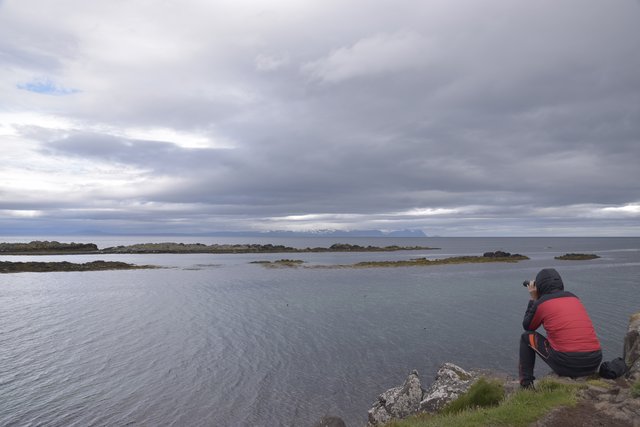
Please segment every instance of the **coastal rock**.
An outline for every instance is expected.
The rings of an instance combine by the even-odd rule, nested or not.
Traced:
[[[495,258],[502,259],[506,258],[507,259],[520,260],[529,259],[529,258],[523,255],[519,254],[511,254],[511,253],[498,250],[499,251],[491,252],[487,252],[483,253],[483,257],[486,258]]]
[[[640,380],[640,312],[639,312],[631,316],[628,328],[624,341],[624,359],[626,364],[629,368],[628,377],[633,380]]]
[[[410,415],[418,411],[424,394],[417,371],[414,370],[407,378],[402,386],[392,388],[378,396],[378,400],[374,404],[372,408],[368,411],[368,420],[367,427],[382,425],[393,419],[401,419]]]
[[[394,387],[379,395],[377,400],[368,412],[368,420],[367,427],[372,427],[382,425],[394,419],[401,419],[419,412],[436,412],[468,390],[471,385],[482,375],[478,372],[466,370],[452,363],[444,363],[437,372],[434,383],[425,391],[422,387],[417,371],[413,370],[402,386]]]
[[[434,413],[438,411],[450,402],[456,399],[462,394],[467,391],[472,384],[480,377],[478,373],[467,371],[456,365],[451,363],[445,363],[440,368],[437,373],[435,381],[425,393],[420,404],[420,411]]]
[[[511,256],[511,253],[506,252],[502,251],[497,251],[493,252],[485,252],[482,257],[499,258],[506,258]]]

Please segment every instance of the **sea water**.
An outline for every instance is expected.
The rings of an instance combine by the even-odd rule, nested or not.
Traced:
[[[521,281],[534,278],[539,269],[552,266],[561,273],[567,289],[580,297],[589,312],[603,346],[605,360],[620,356],[629,315],[640,310],[640,238],[433,238],[415,239],[361,238],[301,239],[99,237],[54,238],[60,241],[95,242],[100,247],[154,241],[217,243],[272,243],[304,248],[342,243],[381,246],[392,245],[437,247],[441,249],[383,253],[205,254],[30,256],[2,256],[0,260],[85,261],[104,259],[167,267],[149,270],[0,274],[0,426],[174,425],[181,426],[309,426],[326,414],[341,416],[350,427],[366,424],[366,412],[380,392],[402,383],[411,370],[416,369],[427,387],[441,363],[451,361],[465,368],[489,368],[517,375],[518,342],[528,295]],[[516,263],[465,264],[422,267],[356,269],[267,269],[250,261],[295,258],[312,265],[349,264],[361,261],[476,255],[497,250],[525,254],[532,259]],[[569,252],[597,253],[601,258],[591,261],[557,261],[554,257]],[[30,239],[4,238],[0,241],[25,241]],[[546,372],[540,363],[535,372]]]

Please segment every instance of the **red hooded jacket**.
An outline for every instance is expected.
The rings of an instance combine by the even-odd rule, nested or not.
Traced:
[[[599,351],[601,347],[592,323],[581,301],[573,294],[564,290],[563,282],[558,273],[553,269],[544,269],[538,275],[535,282],[539,298],[534,301],[530,301],[523,322],[524,330],[534,331],[542,325],[546,332],[549,343],[555,351],[567,353]]]

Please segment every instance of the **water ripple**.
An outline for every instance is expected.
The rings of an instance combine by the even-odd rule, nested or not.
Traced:
[[[564,263],[552,261],[555,252],[579,251],[607,240],[581,241],[574,251],[565,240],[555,240],[556,249],[540,249],[541,241],[528,239],[524,248],[535,248],[535,259],[518,264],[445,266],[429,269],[330,270],[266,270],[245,262],[255,259],[205,255],[132,258],[126,261],[177,265],[178,269],[111,272],[33,274],[0,276],[0,425],[95,426],[105,425],[244,426],[277,425],[290,426],[309,425],[327,413],[339,414],[351,425],[364,424],[367,409],[379,392],[398,384],[410,369],[418,369],[424,378],[432,377],[439,364],[450,359],[465,366],[501,369],[513,373],[517,364],[516,342],[527,297],[520,283],[546,265],[560,268],[568,288],[586,304],[608,358],[619,356],[629,314],[638,310],[637,301],[629,296],[640,293],[640,253],[628,241],[612,240],[611,247],[593,250],[606,256],[591,263]],[[329,259],[327,254],[304,254],[312,261]],[[368,256],[349,253],[350,260],[357,261]],[[462,249],[450,248],[442,253],[458,254]],[[466,253],[478,253],[491,247],[477,248]]]

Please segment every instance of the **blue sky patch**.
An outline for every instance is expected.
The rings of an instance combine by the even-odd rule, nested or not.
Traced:
[[[17,88],[23,90],[41,94],[57,96],[62,96],[74,94],[80,92],[78,89],[66,88],[57,84],[47,77],[42,79],[35,79],[29,82],[25,83],[21,83],[17,84]]]

